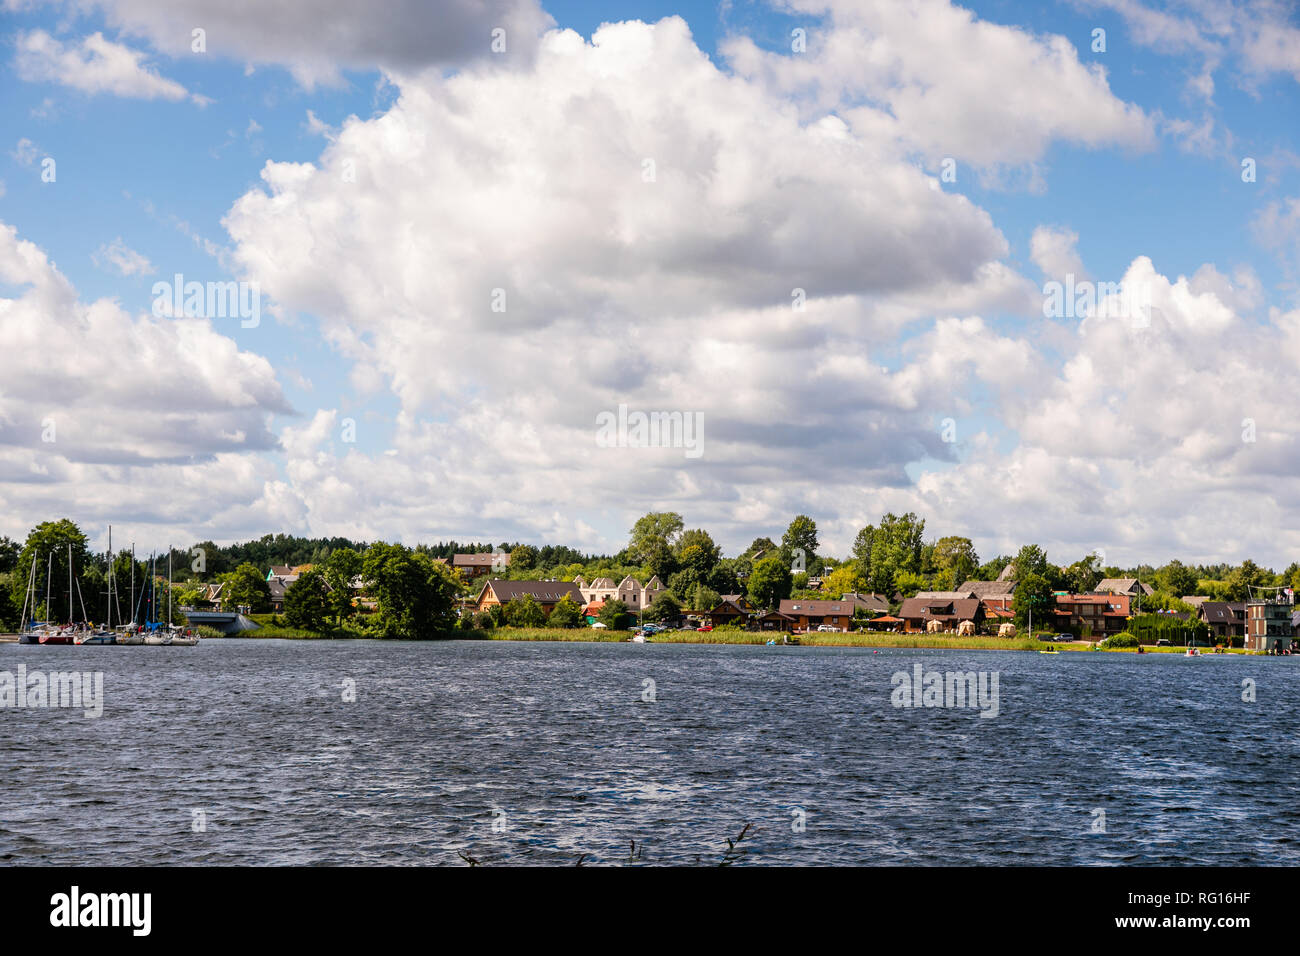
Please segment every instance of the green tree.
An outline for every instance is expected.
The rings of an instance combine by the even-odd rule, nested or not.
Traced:
[[[1056,605],[1055,595],[1047,578],[1039,574],[1031,573],[1018,580],[1013,599],[1013,609],[1017,626],[1026,628],[1031,608],[1038,619],[1038,626],[1041,630],[1055,622],[1054,610]]]
[[[900,572],[920,573],[924,520],[909,512],[901,516],[888,513],[883,516],[878,527],[870,530],[870,568],[867,578],[871,591],[892,594],[895,588],[895,576]]]
[[[400,545],[377,542],[368,548],[363,559],[362,573],[377,604],[376,629],[382,636],[410,639],[428,639],[446,634],[453,627],[455,602],[462,586],[458,577],[444,565],[435,562],[425,554],[414,552]]]
[[[780,602],[790,596],[793,584],[789,564],[779,553],[763,558],[754,564],[747,583],[749,599],[758,608],[777,608]]]
[[[517,597],[509,601],[506,606],[506,619],[509,626],[520,628],[539,628],[545,626],[547,619],[545,611],[532,594],[526,594],[521,597]]]
[[[661,622],[675,620],[680,617],[682,609],[680,603],[671,592],[665,591],[660,593],[643,613],[643,618],[648,621]]]
[[[346,619],[355,613],[352,583],[362,572],[363,560],[362,555],[351,548],[342,547],[333,551],[326,559],[323,574],[329,587],[328,604],[337,624],[341,626]]]
[[[284,617],[289,626],[318,632],[323,630],[331,610],[329,599],[329,590],[324,573],[314,568],[303,573],[286,590],[284,600]]]
[[[1083,593],[1090,592],[1102,578],[1098,557],[1094,554],[1088,554],[1078,561],[1065,568],[1063,574],[1066,586],[1074,593]]]
[[[683,531],[684,525],[681,515],[675,512],[651,512],[637,520],[630,532],[629,551],[634,560],[647,565],[664,549],[671,553]]]
[[[979,557],[970,538],[957,536],[946,536],[938,540],[934,546],[934,558],[938,571],[950,571],[952,586],[956,587],[973,578],[979,567]]]
[[[1224,583],[1230,601],[1242,601],[1247,599],[1254,589],[1273,585],[1273,574],[1261,568],[1251,560],[1247,559],[1238,567],[1233,569],[1228,575]]]
[[[1176,598],[1194,594],[1198,583],[1198,576],[1193,570],[1187,567],[1180,561],[1176,559],[1161,567],[1156,575],[1158,589]]]
[[[89,562],[86,537],[74,522],[65,518],[40,523],[30,532],[10,574],[10,590],[14,604],[21,609],[25,598],[32,566],[36,564],[35,585],[35,600],[42,610],[36,616],[55,620],[75,620],[81,618],[75,585],[69,594],[69,544],[74,571],[84,572]],[[29,602],[27,615],[30,620],[34,615]],[[49,590],[49,607],[45,605]]]
[[[0,536],[0,574],[9,574],[17,567],[19,557],[22,549],[20,545],[6,536]]]
[[[538,550],[531,546],[522,544],[515,547],[510,553],[510,569],[512,573],[517,572],[530,571],[537,566],[538,558]]]
[[[246,562],[241,564],[220,578],[224,583],[222,594],[222,601],[225,608],[232,610],[245,605],[249,607],[252,613],[263,613],[271,609],[271,593],[263,571],[254,565]]]
[[[817,557],[817,552],[819,545],[817,528],[814,520],[803,514],[796,516],[790,523],[782,538],[781,551],[788,565],[797,570],[815,572],[812,566]]]
[[[626,628],[632,620],[628,607],[624,602],[618,599],[612,599],[604,602],[603,606],[598,614],[598,620],[612,630]]]
[[[1046,578],[1050,578],[1050,570],[1045,551],[1037,545],[1027,544],[1021,548],[1015,559],[1015,580],[1020,581],[1031,575],[1036,575]]]
[[[582,606],[570,596],[566,594],[554,607],[547,621],[548,626],[560,628],[571,628],[579,625],[582,618]]]

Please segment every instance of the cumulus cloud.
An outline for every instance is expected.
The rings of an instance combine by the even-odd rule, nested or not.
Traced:
[[[0,224],[0,280],[19,290],[12,298],[0,299],[0,338],[7,346],[0,354],[0,450],[8,472],[48,478],[82,465],[141,465],[203,461],[219,454],[273,449],[277,443],[268,426],[271,413],[291,413],[267,360],[241,349],[204,319],[173,320],[130,315],[109,299],[81,303],[70,283],[32,242],[19,239],[15,228]]]
[[[810,18],[806,53],[763,52],[749,37],[731,37],[721,47],[733,68],[787,94],[800,96],[815,110],[835,109],[848,118],[861,135],[894,139],[936,162],[942,158],[958,158],[995,171],[1002,164],[1026,164],[1040,160],[1053,140],[1093,147],[1151,148],[1154,124],[1140,108],[1113,95],[1101,65],[1081,63],[1075,47],[1062,35],[1042,35],[978,19],[969,11],[943,0],[904,4],[882,0],[790,0],[789,8]]]
[[[182,85],[164,77],[144,62],[145,54],[109,40],[98,32],[84,38],[78,43],[66,44],[40,29],[17,35],[15,68],[21,78],[30,82],[52,82],[90,94],[102,94],[141,99],[183,100],[190,95]],[[204,98],[196,97],[196,101],[207,102]]]
[[[128,33],[147,37],[159,50],[172,55],[190,55],[196,27],[205,30],[206,56],[233,58],[250,64],[284,65],[305,86],[338,82],[341,69],[412,70],[431,65],[455,65],[481,57],[527,62],[540,35],[552,22],[536,0],[396,0],[384,4],[382,11],[347,0],[277,0],[273,5],[257,0],[172,0],[161,4],[153,0],[94,0],[111,23]]]
[[[349,496],[399,503],[388,519],[412,530],[440,518],[469,534],[490,511],[493,526],[532,537],[578,529],[555,513],[557,500],[636,501],[639,508],[707,500],[720,525],[787,506],[792,497],[846,481],[902,486],[909,459],[951,457],[934,426],[930,401],[946,399],[969,371],[958,367],[938,382],[872,354],[880,342],[940,311],[1034,308],[1033,287],[1000,261],[1008,246],[987,215],[960,195],[946,193],[893,147],[859,136],[835,116],[804,121],[763,85],[722,72],[696,47],[680,18],[605,26],[587,43],[570,31],[549,33],[528,70],[473,66],[450,78],[427,72],[398,78],[402,96],[382,118],[344,122],[315,163],[267,163],[263,189],[242,196],[225,218],[240,272],[259,281],[285,310],[317,316],[327,341],[355,362],[354,385],[391,387],[402,403],[387,456],[379,463],[331,438],[335,453],[303,454],[304,442],[326,443],[319,428],[289,437],[291,484],[303,492],[314,521],[337,521]],[[703,414],[707,453],[692,463],[677,449],[603,449],[595,444],[595,415],[619,406]],[[793,475],[778,455],[811,463]]]
[[[1039,225],[1033,232],[1030,242],[1030,257],[1046,279],[1061,280],[1068,275],[1073,275],[1080,279],[1088,278],[1077,249],[1078,233],[1072,230]]]

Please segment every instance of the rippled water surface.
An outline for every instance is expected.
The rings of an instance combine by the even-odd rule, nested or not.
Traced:
[[[1300,660],[959,651],[484,642],[413,643],[209,640],[194,648],[0,646],[0,671],[88,669],[104,672],[105,711],[98,720],[67,710],[0,710],[0,860],[6,863],[112,864],[463,864],[459,852],[487,864],[624,863],[635,840],[643,863],[717,863],[747,823],[742,864],[1300,864],[1300,752],[1293,724],[1300,700]],[[977,709],[895,708],[890,677],[919,663],[927,670],[997,671],[1000,714],[982,719]],[[1241,700],[1245,677],[1256,681],[1256,703]],[[356,701],[343,701],[345,682],[355,681]]]

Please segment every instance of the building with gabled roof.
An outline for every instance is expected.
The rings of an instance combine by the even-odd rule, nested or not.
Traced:
[[[474,603],[476,611],[484,611],[495,605],[504,605],[515,599],[520,599],[530,594],[548,614],[566,595],[579,605],[587,604],[578,588],[570,582],[548,581],[512,581],[500,579],[491,579],[485,582]]]

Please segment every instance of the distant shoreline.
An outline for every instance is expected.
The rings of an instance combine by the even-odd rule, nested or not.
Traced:
[[[669,631],[646,639],[647,644],[724,645],[764,646],[768,640],[776,640],[776,646],[994,650],[1037,652],[1051,648],[1064,652],[1093,652],[1094,643],[1086,641],[1045,641],[1023,637],[1001,638],[990,636],[965,637],[922,634],[882,634],[861,632],[788,635],[797,638],[798,644],[782,644],[779,639],[784,632],[715,632]],[[439,640],[581,643],[629,643],[631,631],[602,632],[588,628],[562,629],[517,629],[507,627],[490,631],[452,631]],[[337,640],[341,641],[373,639],[363,634],[318,633],[267,626],[258,629],[222,636],[231,639]],[[1183,646],[1158,647],[1143,645],[1143,653],[1184,654]],[[1095,652],[1114,654],[1137,654],[1137,648],[1099,649]],[[1224,653],[1240,656],[1271,656],[1233,647]],[[0,643],[16,643],[18,634],[0,635]],[[1215,656],[1212,648],[1201,647],[1204,656]]]

